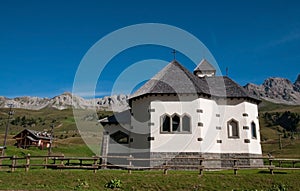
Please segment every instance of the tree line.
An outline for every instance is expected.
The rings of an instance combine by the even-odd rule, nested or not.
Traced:
[[[298,113],[290,112],[291,111],[286,111],[284,112],[276,112],[270,113],[268,112],[264,113],[263,118],[265,119],[268,126],[273,126],[278,125],[285,129],[286,130],[291,132],[295,132],[300,131],[299,125],[300,119],[300,117]]]

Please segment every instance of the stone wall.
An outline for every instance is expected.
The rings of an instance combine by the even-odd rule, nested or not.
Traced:
[[[242,158],[238,161],[237,165],[246,167],[257,166],[263,166],[263,159],[248,159],[254,157],[261,157],[261,155],[245,153],[225,153],[221,154],[217,153],[210,153],[188,152],[183,152],[179,153],[171,152],[153,152],[149,153],[145,152],[146,153],[132,153],[133,158],[142,159],[146,160],[136,160],[138,161],[133,160],[132,163],[133,167],[139,168],[140,167],[158,167],[166,165],[170,165],[172,169],[197,169],[200,164],[199,158],[201,157],[205,159],[212,159],[210,160],[203,161],[202,166],[211,169],[217,169],[235,166],[233,160],[228,160],[234,158]],[[128,158],[108,158],[106,163],[110,164],[115,165],[116,168],[128,165],[129,163]],[[127,157],[130,155],[123,153],[124,154],[116,153],[109,153],[108,156],[122,156]]]
[[[244,158],[239,160],[238,165],[243,166],[259,166],[263,165],[263,160],[261,159],[249,159],[249,157],[261,157],[261,155],[245,153],[210,153],[186,152],[182,153],[166,152],[151,152],[150,155],[151,159],[155,159],[150,162],[150,166],[152,167],[165,165],[166,164],[171,166],[182,165],[182,166],[187,165],[187,166],[192,165],[200,165],[200,160],[196,157],[201,157],[205,159],[212,159],[207,161],[203,161],[202,166],[206,167],[207,168],[215,169],[227,167],[232,167],[234,166],[234,162],[230,160],[225,160],[227,159],[238,158]],[[192,167],[188,167],[183,169],[197,169],[197,167],[191,168]],[[168,158],[168,160],[160,160],[158,159]],[[214,159],[223,159],[221,160],[212,160]]]

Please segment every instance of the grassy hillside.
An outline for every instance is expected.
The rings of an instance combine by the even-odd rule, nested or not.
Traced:
[[[263,100],[259,105],[259,111],[262,112],[271,112],[275,111],[274,112],[278,111],[279,112],[283,112],[288,110],[288,111],[300,113],[300,106],[298,105],[289,105],[281,104],[277,104],[267,101]]]
[[[16,141],[12,137],[25,128],[40,131],[51,131],[51,125],[54,125],[54,142],[52,150],[53,154],[64,154],[67,156],[90,156],[94,155],[90,149],[86,146],[84,142],[81,138],[75,122],[72,109],[59,110],[52,108],[46,108],[41,110],[36,110],[14,109],[14,113],[9,122],[8,138],[7,143],[8,147],[7,151],[7,155],[17,155],[25,151],[22,149],[18,149],[13,146]],[[9,109],[0,109],[0,145],[3,145],[4,135],[5,130],[8,119],[8,114]],[[38,154],[47,154],[48,151],[46,150],[41,151],[35,148],[31,148],[25,152],[37,155]],[[87,125],[95,125],[96,118],[92,118],[89,116],[82,116],[87,118],[83,120]],[[98,111],[98,117],[104,117],[112,114],[112,112],[106,111]]]
[[[296,126],[296,130],[292,132],[287,130],[280,125],[276,124],[270,119],[265,117],[266,113],[268,113],[272,116],[279,116],[286,112],[290,112],[300,116],[300,106],[276,104],[270,102],[264,101],[260,104],[259,109],[261,133],[262,148],[265,155],[269,153],[276,157],[293,158],[300,158],[300,122]],[[280,149],[280,139],[281,143],[282,149]]]
[[[49,131],[52,124],[56,127],[54,132],[57,137],[60,133],[67,134],[68,130],[74,131],[71,133],[76,133],[76,127],[74,121],[73,115],[71,109],[63,110],[59,110],[48,108],[46,109],[38,110],[34,110],[14,109],[14,114],[11,119],[9,125],[9,134],[14,135],[19,132],[25,128],[42,131],[44,130]],[[0,133],[4,133],[5,129],[5,126],[7,122],[8,114],[8,109],[0,109]]]

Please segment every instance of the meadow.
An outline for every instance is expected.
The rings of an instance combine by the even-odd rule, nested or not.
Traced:
[[[190,190],[194,191],[211,190],[265,190],[263,191],[291,190],[295,191],[300,190],[299,185],[300,171],[279,172],[271,176],[268,171],[252,170],[248,170],[240,171],[238,175],[233,175],[231,171],[226,171],[206,172],[204,176],[199,176],[196,171],[171,171],[166,176],[160,171],[134,171],[129,175],[127,171],[117,170],[100,170],[95,173],[91,171],[71,170],[62,171],[56,170],[33,170],[26,173],[23,171],[17,171],[13,173],[5,172],[0,172],[0,189],[3,190],[86,190],[128,190],[135,191],[145,190],[150,191],[159,190],[163,191],[176,190]],[[118,180],[120,183],[120,188],[111,189],[104,186],[111,180]]]

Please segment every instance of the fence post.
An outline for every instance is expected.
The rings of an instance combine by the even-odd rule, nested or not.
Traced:
[[[269,165],[272,166],[272,163],[273,159],[271,158],[269,158]]]
[[[27,154],[26,159],[25,172],[28,172],[30,167],[30,154]]]
[[[237,169],[238,171],[237,163],[237,159],[233,159],[234,161],[234,175],[237,175]]]
[[[64,165],[64,154],[62,154],[61,161],[60,163],[61,167],[65,166]],[[62,170],[63,168],[61,168],[61,172]]]
[[[200,158],[199,165],[199,175],[202,176],[203,174],[203,168],[202,163],[203,165],[203,160],[204,159]]]
[[[270,174],[274,175],[273,174],[273,169],[272,164],[273,166],[272,161],[273,163],[273,158],[270,157],[269,160],[270,170]]]
[[[292,167],[295,168],[295,165],[296,161],[292,161]]]
[[[167,164],[168,166],[168,159],[165,160],[164,170],[164,174],[167,175],[168,168]]]
[[[14,154],[11,159],[12,161],[11,168],[11,172],[14,172],[15,171],[16,159],[15,160],[16,156]]]
[[[48,161],[48,156],[45,157],[45,162],[44,169],[47,169]]]
[[[92,157],[94,158],[93,169],[94,167],[94,173],[96,173],[97,169],[97,163],[98,157],[96,156]],[[81,165],[82,165],[82,164],[81,163]]]
[[[132,155],[129,155],[129,159],[128,157],[129,162],[128,169],[128,173],[131,174],[132,173],[131,169],[132,165],[132,157],[133,159]]]

